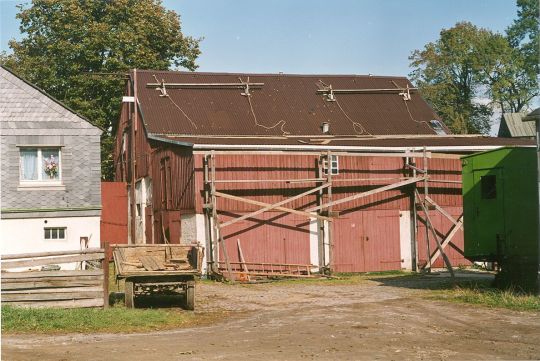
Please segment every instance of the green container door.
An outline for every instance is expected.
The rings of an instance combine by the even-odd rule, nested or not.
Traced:
[[[474,206],[470,215],[474,222],[470,222],[464,227],[474,227],[471,231],[472,237],[466,244],[465,254],[481,258],[493,259],[498,254],[497,250],[498,244],[503,245],[505,232],[504,207],[504,191],[503,184],[502,169],[498,168],[478,170],[473,171],[474,183],[475,185],[472,190],[474,199]]]

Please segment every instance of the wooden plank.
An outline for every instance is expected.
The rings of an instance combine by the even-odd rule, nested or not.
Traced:
[[[149,271],[156,271],[165,269],[165,268],[161,261],[160,263],[157,258],[152,256],[143,256],[139,258],[144,268]]]
[[[101,298],[102,300],[103,295],[103,291],[100,286],[97,291],[86,291],[64,292],[36,293],[10,293],[2,292],[2,302],[36,301],[49,300],[61,300],[82,299]]]
[[[103,253],[105,250],[98,248],[88,248],[81,250],[63,251],[41,252],[35,253],[31,253],[11,254],[1,255],[1,261],[6,260],[26,258],[48,257],[53,256],[76,255],[82,254]]]
[[[443,249],[450,243],[453,238],[461,228],[463,224],[463,216],[464,215],[460,216],[457,222],[453,227],[450,232],[446,237],[441,244],[441,248]],[[430,260],[430,264],[433,264],[440,254],[440,251],[437,249],[433,255]]]
[[[250,204],[266,207],[272,204],[257,201],[220,192],[214,192],[215,196],[224,198],[231,199]],[[313,213],[309,213],[309,211],[304,211],[287,208],[279,206],[274,208],[275,209],[290,213],[306,216],[308,218],[314,218],[332,221],[333,219],[329,217],[321,216]]]
[[[7,269],[27,267],[32,267],[44,265],[69,263],[76,262],[94,260],[100,260],[104,258],[104,252],[100,252],[98,253],[85,254],[66,256],[64,257],[60,256],[45,258],[33,258],[22,260],[2,261],[1,266],[2,270]]]
[[[27,308],[76,308],[99,307],[103,307],[104,302],[102,298],[93,298],[89,299],[84,299],[62,300],[41,301],[31,302],[13,302],[15,301],[7,302],[2,300],[3,303],[7,303],[13,306]]]
[[[239,255],[239,257],[242,267],[243,271],[247,274],[249,271],[246,264],[241,246],[240,239],[237,239],[237,243]],[[251,276],[247,275],[247,281],[250,281],[250,277]]]
[[[97,287],[103,284],[103,280],[101,277],[100,279],[88,280],[67,280],[57,279],[44,281],[42,280],[38,281],[20,282],[2,282],[2,292],[9,290],[34,289],[41,288],[76,287],[83,287],[88,286]]]
[[[110,247],[108,242],[104,242],[104,258],[102,262],[103,277],[102,281],[103,289],[103,307],[108,309],[109,305],[109,275],[110,257],[111,253],[110,251]]]
[[[2,284],[7,283],[35,282],[61,281],[63,282],[76,281],[98,281],[103,280],[103,275],[94,275],[90,276],[79,276],[57,277],[32,277],[10,278],[2,278],[1,282]]]
[[[426,196],[425,199],[434,206],[435,206],[436,209],[448,219],[455,225],[458,224],[459,221],[457,220],[452,216],[443,208],[440,206],[433,200],[428,196]]]
[[[423,209],[426,218],[426,222],[427,228],[431,231],[439,251],[442,256],[444,261],[451,276],[453,279],[455,276],[452,267],[451,263],[444,251],[440,243],[436,232],[433,226],[426,205],[421,201],[419,202]],[[417,189],[415,189],[416,194],[418,199],[420,200],[420,196]],[[427,238],[427,243],[429,246],[429,238]],[[430,265],[431,268],[431,262]]]
[[[328,187],[331,185],[328,183],[312,189],[292,197],[286,199],[276,203],[269,205],[258,210],[242,216],[223,223],[219,226],[222,228],[233,224],[246,219],[252,217],[270,210],[300,198]]]
[[[165,277],[170,276],[199,276],[201,272],[191,269],[189,270],[173,270],[151,271],[139,271],[141,270],[133,271],[128,271],[124,273],[118,275],[119,278],[146,276],[161,276]]]
[[[67,277],[90,276],[102,276],[103,274],[102,270],[62,270],[58,271],[34,271],[12,272],[8,272],[2,271],[1,276],[2,280],[7,279],[32,278],[38,278],[61,277]]]
[[[110,248],[153,248],[160,247],[164,249],[167,248],[184,248],[189,250],[194,246],[190,245],[170,244],[114,244],[110,246],[112,247]]]
[[[61,294],[65,294],[63,293],[69,294],[77,292],[93,292],[102,291],[102,288],[99,286],[90,286],[86,287],[58,287],[37,289],[17,290],[5,290],[7,291],[2,290],[2,295],[9,294],[46,294],[50,293]]]
[[[357,199],[369,196],[392,189],[399,188],[411,184],[416,183],[425,179],[425,177],[415,177],[401,182],[395,183],[364,192],[351,196],[333,201],[328,203],[316,206],[309,208],[305,211],[309,212],[321,209],[330,207],[334,205],[348,202]]]

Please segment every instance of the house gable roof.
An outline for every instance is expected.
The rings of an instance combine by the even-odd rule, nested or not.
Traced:
[[[137,70],[138,97],[147,133],[161,135],[232,135],[279,136],[283,135],[302,136],[322,136],[321,123],[329,123],[330,134],[338,136],[415,134],[436,135],[429,121],[439,118],[415,90],[411,90],[411,99],[406,101],[399,93],[406,87],[413,88],[412,84],[404,77],[391,77],[348,75],[306,75],[260,74],[204,73]],[[177,88],[165,86],[167,96],[150,84],[156,84],[156,79],[160,82],[194,85]],[[330,86],[336,91],[335,95],[336,101],[329,101],[320,90]],[[250,96],[241,95],[245,92],[241,85],[249,79],[249,83],[258,83],[263,85],[249,87]],[[239,84],[239,87],[225,87],[218,84]],[[359,92],[345,93],[336,90],[356,90]]]
[[[5,67],[0,66],[0,115],[2,119],[1,126],[3,134],[17,133],[17,130],[23,129],[54,129],[71,130],[72,135],[98,135],[103,131],[98,127],[94,125],[87,119],[79,115],[57,100],[42,90],[19,77]],[[36,121],[44,126],[36,126]]]

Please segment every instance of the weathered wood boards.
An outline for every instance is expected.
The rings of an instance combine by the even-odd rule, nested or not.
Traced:
[[[52,252],[33,253],[17,255],[2,255],[1,294],[3,303],[25,307],[35,307],[39,308],[48,307],[74,308],[81,307],[103,307],[107,305],[108,292],[104,290],[105,278],[103,269],[91,270],[30,271],[12,272],[6,271],[15,268],[67,263],[91,260],[104,260],[104,249],[89,249],[80,251]]]

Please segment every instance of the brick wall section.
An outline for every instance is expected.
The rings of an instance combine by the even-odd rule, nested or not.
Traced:
[[[98,214],[101,206],[100,174],[100,140],[101,130],[52,99],[43,92],[20,79],[5,69],[0,67],[0,97],[1,165],[0,170],[2,187],[1,200],[2,218],[9,209],[59,209],[72,208],[91,209]],[[46,188],[29,190],[19,188],[19,147],[25,145],[38,145],[60,146],[62,150],[61,159],[62,181],[63,189]]]

